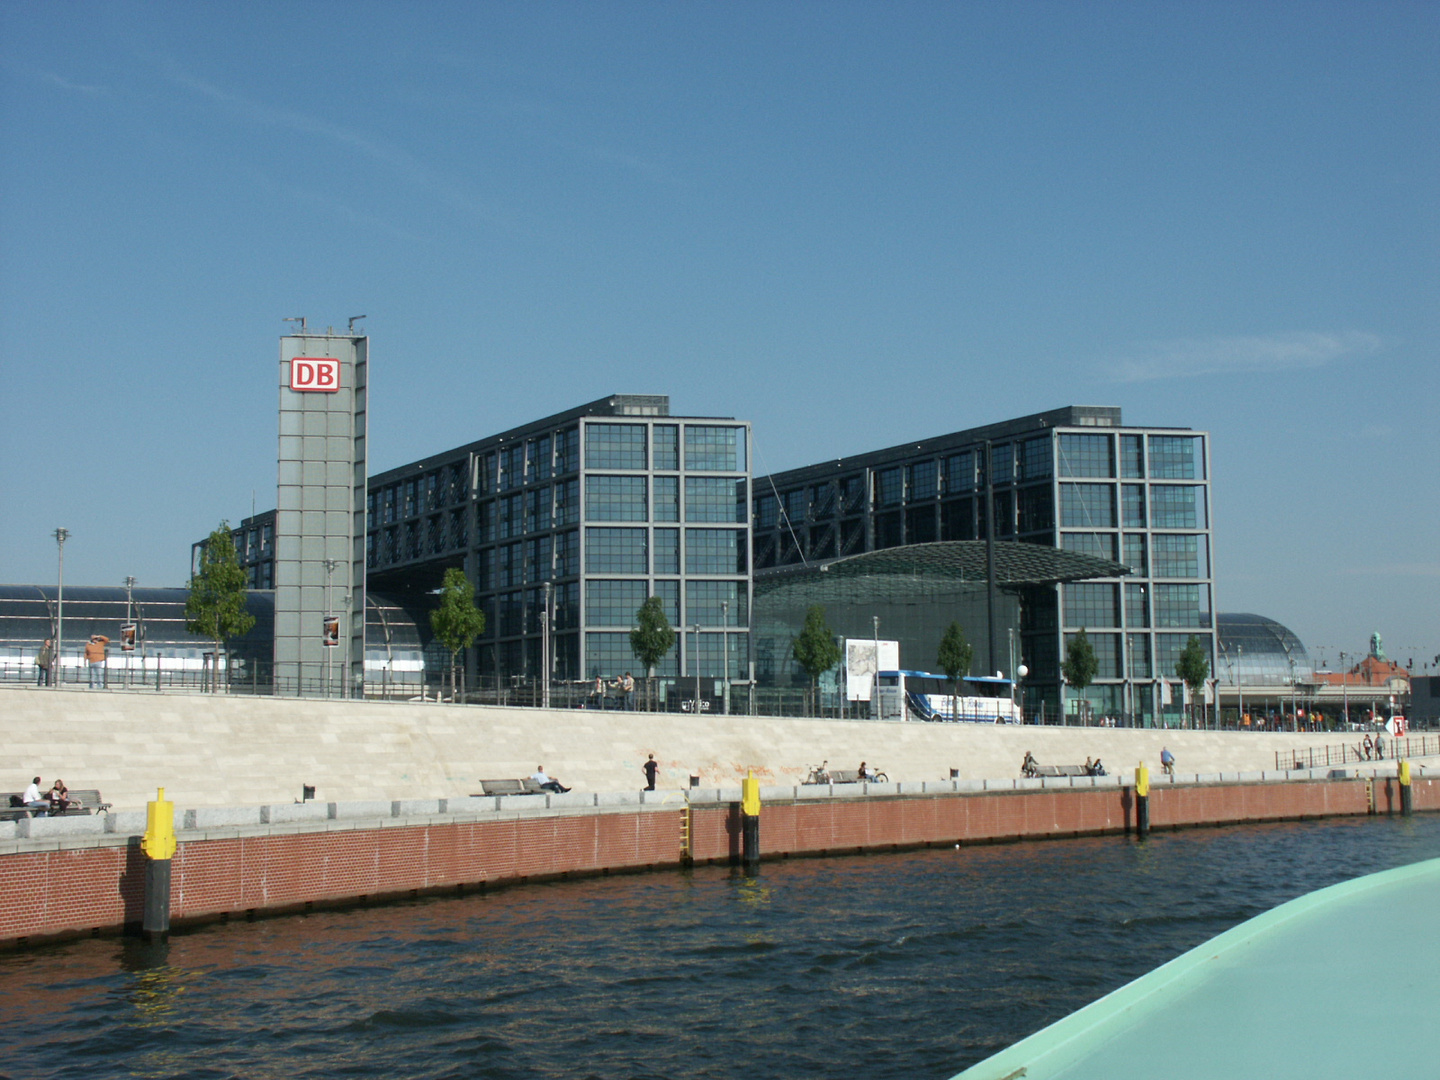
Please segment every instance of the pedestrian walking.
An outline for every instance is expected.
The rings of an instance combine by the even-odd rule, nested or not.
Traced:
[[[643,766],[643,770],[646,778],[646,790],[651,791],[656,790],[656,782],[658,771],[658,766],[652,752]]]

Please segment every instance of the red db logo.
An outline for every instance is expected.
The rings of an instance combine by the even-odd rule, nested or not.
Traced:
[[[291,360],[290,379],[290,387],[291,391],[314,392],[336,392],[340,387],[340,362],[337,358],[315,357],[298,357]]]

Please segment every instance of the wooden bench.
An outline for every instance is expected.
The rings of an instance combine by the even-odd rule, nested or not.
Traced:
[[[512,795],[545,794],[544,790],[540,784],[532,779],[502,779],[480,780],[483,796]]]
[[[857,770],[829,770],[830,783],[834,784],[863,782]],[[868,782],[882,782],[886,780],[885,773],[875,773]]]
[[[1093,774],[1083,765],[1067,765],[1063,766],[1051,765],[1035,765],[1032,776],[1041,777],[1086,776]]]
[[[44,811],[47,816],[74,816],[105,812],[109,811],[111,804],[103,801],[100,791],[96,789],[71,789],[70,794],[73,803],[62,814],[50,815],[48,811]],[[0,792],[0,821],[15,820],[38,815],[42,812],[40,808],[11,805],[12,797],[16,799],[23,797],[23,792]]]

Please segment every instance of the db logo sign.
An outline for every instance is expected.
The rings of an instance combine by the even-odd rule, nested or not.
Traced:
[[[298,357],[291,360],[290,377],[290,387],[291,391],[314,392],[336,392],[340,387],[340,361],[336,358],[314,357]]]

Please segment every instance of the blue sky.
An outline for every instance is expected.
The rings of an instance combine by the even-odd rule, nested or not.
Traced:
[[[669,393],[675,412],[751,419],[760,473],[1069,404],[1121,405],[1127,422],[1212,431],[1218,608],[1276,617],[1333,664],[1378,630],[1401,662],[1440,655],[1440,8],[1432,3],[1033,3],[337,4],[11,3],[0,14],[0,581],[54,581],[56,525],[70,528],[65,578],[75,584],[183,585],[191,540],[274,502],[278,342],[288,315],[338,327],[362,312],[372,339],[371,471],[378,471],[613,392]]]

